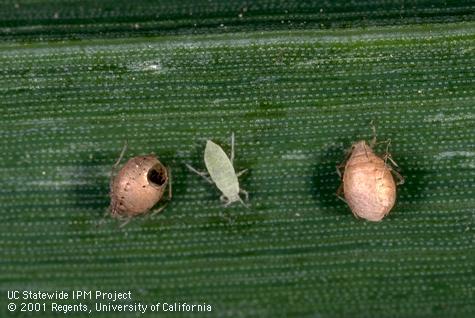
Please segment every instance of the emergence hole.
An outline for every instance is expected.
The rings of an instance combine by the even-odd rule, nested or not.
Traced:
[[[150,169],[147,176],[149,182],[158,186],[162,186],[166,181],[166,173],[164,168],[159,165],[157,165]]]

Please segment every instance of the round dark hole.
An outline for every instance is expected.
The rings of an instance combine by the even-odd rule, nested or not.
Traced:
[[[164,169],[158,166],[156,166],[149,170],[147,177],[149,181],[150,182],[159,186],[162,186],[166,181],[166,177]]]

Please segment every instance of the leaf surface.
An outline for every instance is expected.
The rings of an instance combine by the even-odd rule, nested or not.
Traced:
[[[79,290],[132,291],[133,302],[211,304],[210,317],[467,317],[474,315],[473,284],[473,237],[475,166],[475,134],[474,53],[475,27],[471,2],[420,1],[402,10],[398,1],[349,5],[335,2],[320,10],[319,3],[260,1],[244,10],[241,2],[141,2],[136,6],[114,0],[92,5],[73,2],[31,1],[15,8],[14,2],[7,2],[0,11],[0,271],[0,289],[5,296],[8,290]],[[371,122],[375,122],[379,141],[391,140],[390,150],[407,182],[398,189],[398,201],[390,215],[378,224],[355,219],[346,205],[334,196],[340,182],[335,170],[353,141],[372,138]],[[111,168],[127,139],[129,147],[125,158],[153,152],[173,170],[173,200],[159,216],[139,218],[120,229],[116,221],[102,218],[109,204],[108,190]],[[236,133],[236,170],[249,169],[239,182],[250,194],[249,210],[238,204],[223,209],[217,189],[186,169],[185,162],[204,170],[203,153],[206,140],[211,139],[228,151],[231,132]],[[99,312],[94,317],[117,317],[117,312]],[[8,301],[3,295],[0,302],[3,317]],[[192,316],[191,312],[178,312],[176,316]],[[385,144],[379,145],[377,153],[385,152]]]

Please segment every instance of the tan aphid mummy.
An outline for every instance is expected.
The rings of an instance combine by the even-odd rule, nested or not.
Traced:
[[[371,221],[380,221],[387,215],[395,204],[396,196],[396,184],[391,172],[391,168],[385,163],[385,161],[375,154],[365,141],[358,141],[352,147],[351,154],[345,165],[343,177],[343,189],[344,197],[354,215]]]
[[[113,217],[122,218],[129,218],[143,214],[149,211],[153,206],[159,202],[162,197],[169,182],[169,174],[167,168],[158,160],[156,156],[151,154],[151,155],[133,157],[124,165],[118,173],[111,181],[111,187],[110,191],[111,201],[110,212]]]

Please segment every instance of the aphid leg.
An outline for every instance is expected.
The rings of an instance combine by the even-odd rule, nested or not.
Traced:
[[[234,157],[234,145],[235,141],[234,132],[232,132],[231,137],[231,153],[230,160],[233,165]]]
[[[190,170],[198,175],[202,177],[208,182],[211,184],[215,183],[208,177],[208,173],[204,172],[201,172],[197,170],[191,166],[187,164],[185,164],[189,170]]]
[[[343,192],[343,183],[342,183],[337,190],[336,195],[338,198],[347,204],[347,203],[346,199],[342,196]]]
[[[404,184],[405,180],[405,178],[398,172],[393,169],[391,169],[391,172],[395,175],[398,180],[397,181],[397,185],[400,185]]]
[[[249,206],[245,204],[243,200],[239,197],[239,201],[244,207],[249,208]]]
[[[159,213],[167,207],[168,203],[165,203],[163,206],[153,211],[152,212],[151,214],[150,212],[150,216],[153,216]]]
[[[245,169],[241,171],[236,174],[237,177],[241,177],[240,176],[248,171],[248,169]]]
[[[394,167],[399,168],[399,166],[397,164],[392,158],[391,154],[388,152],[386,152],[383,157],[385,163],[386,165],[388,159]]]
[[[239,190],[239,194],[240,193],[244,194],[245,198],[245,201],[248,201],[249,199],[249,193],[245,190],[240,188]]]
[[[398,179],[397,181],[397,185],[401,185],[404,184],[405,180],[405,178],[397,171],[387,164],[387,160],[389,160],[391,164],[392,165],[396,168],[400,168],[399,167],[395,161],[392,158],[391,154],[387,151],[388,149],[388,147],[385,154],[383,157],[385,164],[396,177]]]
[[[118,227],[121,228],[128,224],[132,219],[132,217],[127,217],[129,218],[125,218],[125,221]]]
[[[356,219],[360,219],[359,215],[352,211],[351,211],[354,216]]]
[[[336,166],[336,171],[340,178],[341,180],[344,172],[345,164],[346,163],[342,163]]]

